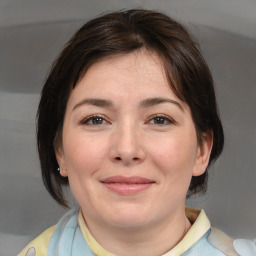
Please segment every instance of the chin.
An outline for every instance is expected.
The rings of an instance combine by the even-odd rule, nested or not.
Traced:
[[[139,219],[124,217],[123,218],[113,219],[112,222],[109,223],[113,224],[111,225],[117,228],[128,229],[136,229],[141,228],[147,225],[148,221],[147,222],[144,218],[143,220]]]
[[[138,207],[130,207],[132,206],[121,209],[114,209],[114,212],[109,212],[108,217],[105,213],[104,217],[106,221],[114,226],[122,228],[137,228],[145,226],[145,225],[151,221],[147,218],[152,215],[148,213],[144,210],[140,208],[139,210]]]

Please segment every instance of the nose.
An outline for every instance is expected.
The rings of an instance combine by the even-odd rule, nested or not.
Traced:
[[[110,153],[112,161],[121,163],[126,166],[138,164],[144,161],[145,157],[145,152],[144,148],[142,135],[139,131],[136,125],[131,125],[133,124],[127,122],[117,126],[111,137],[111,148]]]

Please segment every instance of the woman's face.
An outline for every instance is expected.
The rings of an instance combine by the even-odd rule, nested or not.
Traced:
[[[189,107],[178,99],[169,87],[160,59],[156,55],[141,51],[101,61],[93,65],[79,82],[71,93],[68,101],[65,115],[62,138],[62,147],[56,150],[58,162],[63,169],[61,176],[68,176],[71,189],[82,209],[86,221],[100,224],[102,226],[135,228],[162,223],[169,223],[172,218],[184,213],[185,198],[192,176],[202,175],[207,165],[211,146],[211,139],[206,139],[202,146],[198,145],[196,133]]]

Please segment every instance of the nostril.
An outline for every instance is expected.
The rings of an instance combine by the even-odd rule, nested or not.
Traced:
[[[116,157],[116,160],[121,160],[121,158],[120,157]]]

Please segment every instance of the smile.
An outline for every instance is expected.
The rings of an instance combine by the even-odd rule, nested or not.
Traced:
[[[114,192],[123,195],[130,195],[138,193],[147,189],[152,186],[155,182],[155,181],[141,177],[137,176],[128,177],[120,176],[113,176],[105,179],[101,181],[101,182],[105,187]]]

